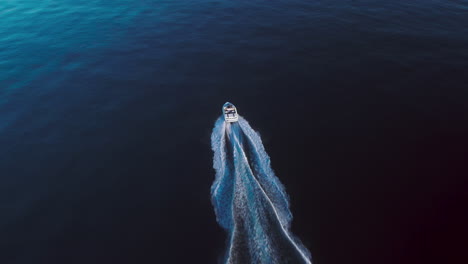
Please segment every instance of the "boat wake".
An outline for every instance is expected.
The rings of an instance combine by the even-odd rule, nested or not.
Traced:
[[[212,148],[214,152],[213,165],[217,175],[211,188],[211,196],[218,222],[228,233],[228,247],[224,259],[225,264],[244,264],[251,263],[260,264],[311,263],[309,251],[290,233],[289,227],[292,217],[289,207],[288,197],[282,185],[271,169],[269,157],[264,148],[260,137],[250,126],[246,120],[239,116],[239,122],[227,123],[222,116],[216,121],[211,138]]]

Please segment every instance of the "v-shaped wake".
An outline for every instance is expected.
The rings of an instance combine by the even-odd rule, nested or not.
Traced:
[[[238,122],[228,123],[222,116],[218,119],[213,130],[211,138],[212,148],[214,152],[214,167],[216,171],[216,177],[211,189],[212,202],[216,213],[218,223],[228,232],[228,246],[224,261],[228,264],[273,264],[298,263],[311,264],[310,255],[306,248],[291,234],[289,228],[292,217],[289,207],[288,198],[283,186],[273,172],[270,165],[270,160],[264,148],[260,137],[250,126],[246,120],[239,116]]]

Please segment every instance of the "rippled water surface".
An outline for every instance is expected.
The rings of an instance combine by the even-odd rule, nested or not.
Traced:
[[[230,100],[260,133],[276,170],[291,197],[295,217],[293,230],[310,250],[316,263],[427,263],[431,261],[459,263],[461,231],[465,218],[461,214],[467,141],[468,57],[468,1],[427,0],[287,1],[199,1],[3,0],[0,4],[0,210],[0,263],[217,263],[224,247],[224,233],[217,225],[210,203],[209,190],[213,177],[209,135],[223,103]],[[444,246],[440,241],[454,242]]]

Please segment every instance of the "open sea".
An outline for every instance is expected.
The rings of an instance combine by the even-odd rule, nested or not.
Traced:
[[[196,0],[0,0],[0,264],[219,263],[226,245],[226,233],[218,226],[210,198],[210,189],[214,176],[210,134],[225,102],[229,100],[260,134],[275,171],[291,198],[292,230],[311,251],[313,264],[467,263],[468,211],[468,0],[318,0],[314,1],[296,0]]]

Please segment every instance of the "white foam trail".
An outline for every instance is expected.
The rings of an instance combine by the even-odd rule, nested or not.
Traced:
[[[290,233],[289,229],[292,215],[289,209],[289,201],[283,186],[273,172],[270,165],[270,160],[264,148],[260,137],[250,126],[246,120],[240,117],[238,123],[226,123],[222,117],[215,124],[211,138],[214,155],[213,165],[216,171],[216,177],[211,189],[213,202],[218,222],[229,233],[228,248],[225,258],[225,263],[234,264],[244,264],[251,263],[268,264],[300,263],[311,264],[310,255],[306,248]]]

